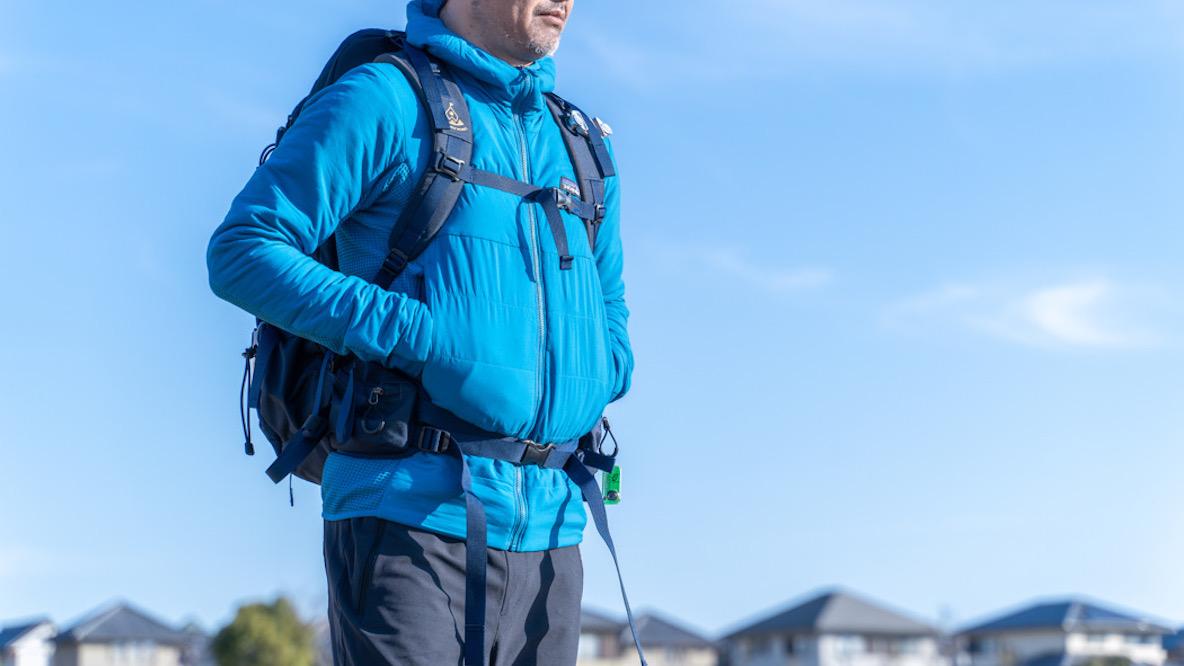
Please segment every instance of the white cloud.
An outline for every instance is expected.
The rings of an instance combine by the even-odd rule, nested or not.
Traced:
[[[932,330],[952,325],[1011,342],[1032,346],[1093,349],[1142,348],[1160,345],[1165,337],[1144,322],[1158,300],[1150,290],[1119,285],[1104,276],[1083,279],[1033,286],[1021,286],[997,284],[948,284],[889,307],[886,317],[889,323],[897,327]]]

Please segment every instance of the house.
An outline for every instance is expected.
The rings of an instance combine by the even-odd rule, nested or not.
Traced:
[[[61,632],[54,640],[56,648],[52,664],[59,666],[182,666],[182,652],[192,644],[192,635],[177,630],[125,603],[119,603],[94,613]]]
[[[1030,605],[967,628],[957,633],[958,666],[1163,666],[1166,658],[1162,637],[1174,633],[1169,629],[1144,618],[1090,602],[1070,599]]]
[[[48,619],[40,618],[0,628],[0,666],[51,666],[54,648],[52,639],[56,633],[56,628]]]
[[[640,614],[636,618],[639,639],[650,666],[718,666],[719,652],[715,644],[698,633],[668,618],[651,612]],[[633,666],[639,662],[628,623],[601,613],[584,609],[582,613],[579,657],[577,666]]]
[[[931,625],[848,592],[837,590],[824,593],[758,620],[730,633],[724,638],[726,663],[731,666],[942,666],[944,661],[938,650],[938,631]]]

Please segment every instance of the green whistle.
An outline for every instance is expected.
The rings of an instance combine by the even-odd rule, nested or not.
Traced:
[[[613,471],[604,475],[604,501],[606,505],[612,505],[619,504],[621,500],[621,470],[620,466],[614,466]]]

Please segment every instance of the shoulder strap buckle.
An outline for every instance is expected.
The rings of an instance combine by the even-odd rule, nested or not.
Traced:
[[[466,165],[466,161],[455,157],[446,153],[440,152],[433,170],[449,177],[452,181],[457,182],[462,180],[461,174]]]

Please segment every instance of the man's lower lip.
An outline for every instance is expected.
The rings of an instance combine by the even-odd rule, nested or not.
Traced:
[[[557,26],[562,27],[565,23],[565,19],[561,17],[554,15],[548,14],[540,15],[543,20],[549,21],[553,23]]]

